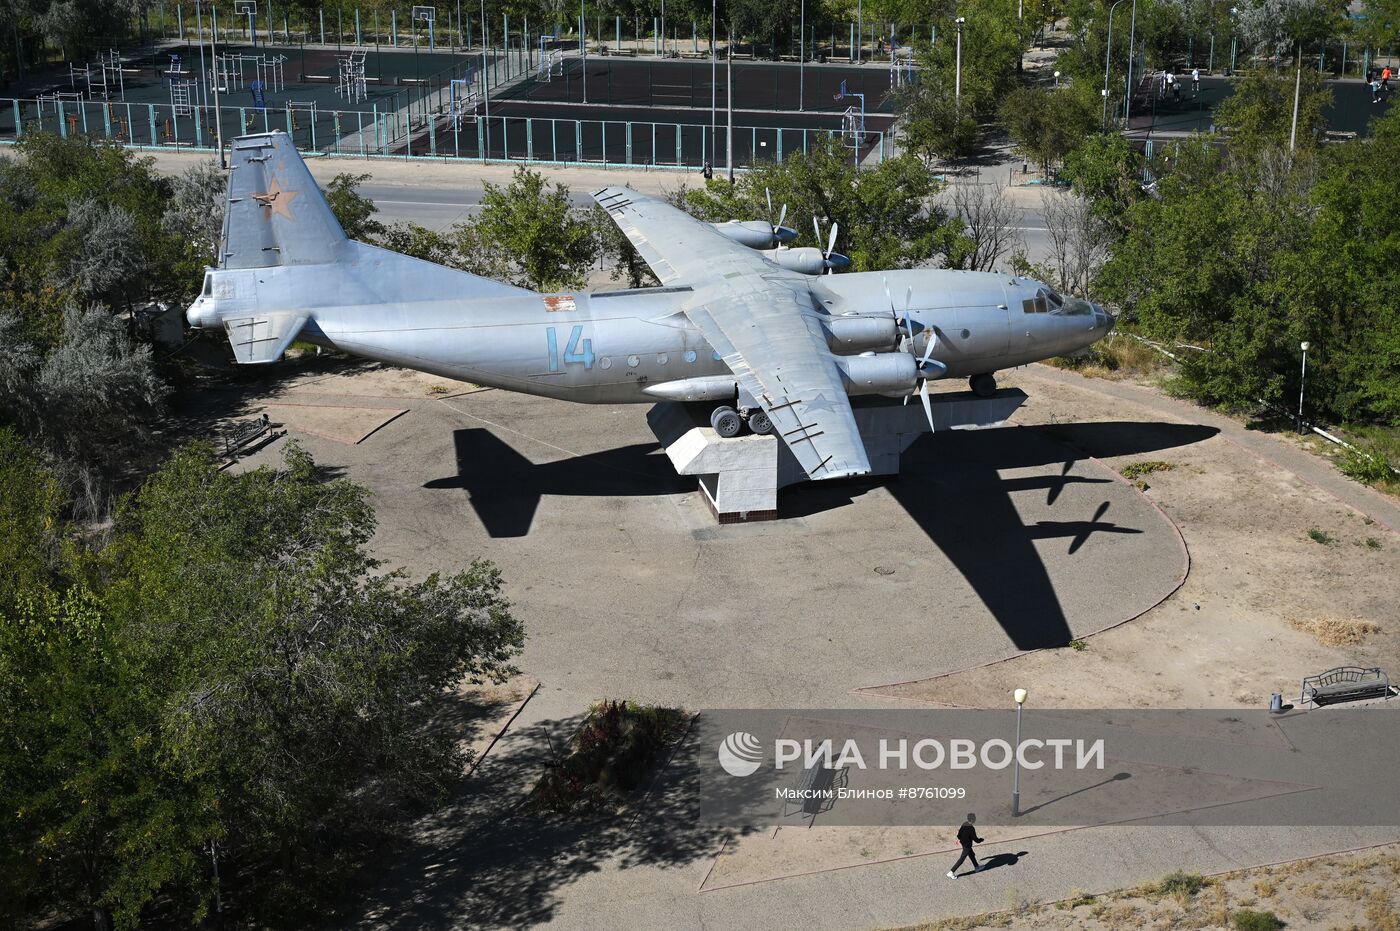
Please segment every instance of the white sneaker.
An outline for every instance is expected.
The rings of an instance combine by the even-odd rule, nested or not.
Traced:
[[[950,870],[947,874],[948,878],[953,879],[957,878],[956,874]]]

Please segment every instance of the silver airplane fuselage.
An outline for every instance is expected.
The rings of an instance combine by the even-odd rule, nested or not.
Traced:
[[[299,338],[327,348],[485,386],[584,403],[653,403],[660,399],[716,400],[733,391],[733,374],[683,312],[691,287],[665,287],[590,293],[535,294],[521,289],[452,298],[460,272],[353,243],[355,259],[311,277],[298,266],[208,270],[204,293],[188,312],[192,326],[210,325],[238,315],[295,309],[308,317]],[[1095,304],[1059,295],[1035,280],[994,273],[919,269],[813,276],[807,282],[815,318],[832,331],[831,348],[838,355],[900,352],[922,357],[933,338],[932,359],[943,367],[942,377],[976,376],[1080,350],[1109,333],[1113,319]]]

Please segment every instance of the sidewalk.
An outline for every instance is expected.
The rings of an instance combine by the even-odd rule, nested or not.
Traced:
[[[1087,377],[1038,364],[1024,369],[1023,373],[1032,378],[1092,390],[1142,406],[1180,421],[1207,425],[1219,429],[1222,435],[1254,454],[1285,469],[1304,481],[1324,491],[1342,503],[1393,532],[1400,533],[1400,503],[1375,490],[1349,479],[1329,463],[1305,451],[1262,432],[1248,429],[1238,421],[1193,404],[1164,397],[1149,389],[1125,383]]]

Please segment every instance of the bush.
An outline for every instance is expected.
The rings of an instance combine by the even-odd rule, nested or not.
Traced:
[[[1387,459],[1378,453],[1349,449],[1345,449],[1338,463],[1338,467],[1344,474],[1353,479],[1369,485],[1390,483],[1396,481],[1397,477]]]
[[[1200,874],[1188,874],[1181,871],[1176,871],[1160,880],[1154,891],[1162,895],[1171,895],[1181,898],[1190,898],[1200,891],[1207,883],[1206,879]]]
[[[1277,931],[1284,927],[1284,923],[1271,911],[1240,910],[1234,913],[1233,918],[1234,927],[1239,931]]]

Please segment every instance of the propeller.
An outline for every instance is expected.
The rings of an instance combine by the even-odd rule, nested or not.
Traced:
[[[787,203],[782,204],[776,224],[772,220],[773,214],[771,192],[765,187],[765,195],[767,202],[768,216],[772,229],[772,234],[777,244],[784,244],[796,238],[798,234],[796,230],[783,226],[787,209]]]
[[[822,254],[827,274],[833,274],[835,268],[847,268],[850,264],[850,260],[847,256],[833,252],[839,229],[839,224],[833,222],[829,235],[826,239],[826,247]],[[823,239],[817,218],[813,215],[813,220],[815,240],[820,250]]]
[[[932,354],[936,346],[937,332],[935,328],[928,326],[929,338],[924,355],[917,360],[917,376],[919,380],[919,386],[916,392],[919,396],[932,432],[936,432],[927,382],[932,378],[941,375],[945,368],[942,363],[932,360]],[[902,321],[906,335],[906,345],[912,350],[914,339],[910,309],[912,302],[912,287],[907,287]],[[896,309],[889,287],[887,278],[881,278],[892,315],[898,324],[901,317]],[[910,395],[904,395],[903,404],[907,405]]]

